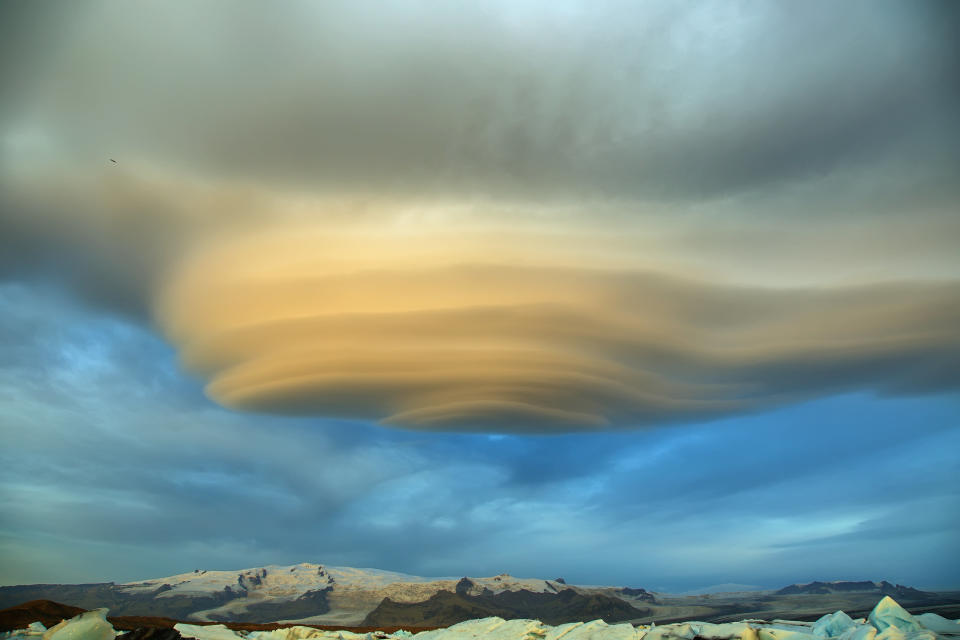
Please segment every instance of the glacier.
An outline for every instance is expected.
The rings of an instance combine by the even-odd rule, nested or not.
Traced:
[[[345,630],[322,630],[304,626],[294,626],[268,631],[234,631],[222,624],[204,625],[177,623],[174,628],[185,639],[212,640],[470,640],[482,638],[486,640],[917,640],[960,639],[960,620],[951,620],[930,612],[913,616],[889,596],[884,596],[866,618],[854,619],[842,611],[824,615],[814,622],[775,621],[771,622],[754,620],[722,624],[692,621],[658,625],[608,624],[602,620],[569,623],[555,626],[546,625],[537,620],[519,619],[509,620],[493,617],[471,620],[445,628],[414,633],[409,631],[356,633]],[[26,628],[0,634],[0,640],[27,638],[38,640],[112,640],[123,633],[115,630],[106,619],[107,609],[96,609],[79,615],[47,629],[39,622],[32,623]]]

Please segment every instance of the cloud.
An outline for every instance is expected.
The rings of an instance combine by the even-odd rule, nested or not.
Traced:
[[[51,191],[28,179],[15,184],[12,227],[21,241],[57,256],[46,265],[95,302],[132,311],[154,325],[176,346],[187,369],[209,379],[208,394],[226,406],[246,410],[354,418],[414,429],[541,432],[624,428],[710,418],[848,390],[871,389],[884,393],[917,393],[957,388],[951,363],[958,353],[960,285],[938,272],[925,279],[812,286],[793,282],[785,269],[779,286],[742,282],[749,237],[715,246],[716,277],[707,279],[687,235],[654,218],[616,233],[604,223],[583,230],[579,220],[563,225],[538,220],[536,209],[461,207],[434,202],[386,203],[380,200],[282,195],[259,189],[207,183],[198,185],[160,173],[148,178],[120,174],[89,183],[81,178]],[[857,235],[840,235],[830,253],[851,249],[850,264],[878,264],[873,252],[857,257]],[[817,242],[817,235],[784,238],[771,232],[770,242],[812,245],[794,253],[802,258]],[[901,227],[895,223],[872,234],[889,245]]]
[[[291,3],[281,12],[250,4],[226,12],[212,5],[170,6],[159,2],[143,4],[138,11],[110,1],[85,3],[71,15],[35,10],[11,15],[8,59],[29,59],[29,65],[7,71],[12,98],[4,110],[12,121],[36,122],[80,158],[120,155],[123,163],[148,154],[206,176],[225,176],[300,187],[390,192],[490,193],[558,202],[584,194],[689,200],[754,189],[897,158],[898,169],[942,167],[942,152],[956,160],[955,142],[952,37],[935,5],[849,3],[841,9],[823,2],[795,11],[776,6],[740,8],[717,2],[690,8],[610,2],[599,7],[575,2],[545,8],[538,3],[500,2],[451,10],[440,3],[402,3],[374,8],[352,3]]]
[[[198,384],[177,375],[174,351],[136,321],[81,307],[48,286],[1,285],[0,348],[0,506],[0,553],[12,559],[3,580],[22,583],[122,581],[169,575],[198,567],[234,569],[252,565],[309,561],[400,570],[422,575],[494,575],[503,571],[531,577],[565,577],[572,582],[686,589],[724,577],[775,588],[799,579],[884,578],[918,586],[951,586],[956,566],[943,560],[956,548],[954,520],[941,514],[956,513],[957,394],[876,401],[867,394],[847,395],[679,429],[567,434],[548,437],[475,435],[382,429],[364,423],[244,414],[223,410],[199,396]],[[889,527],[906,519],[920,524],[897,535]]]
[[[959,348],[960,288],[955,284],[894,284],[826,289],[772,290],[689,280],[644,272],[572,267],[477,263],[467,248],[422,235],[380,238],[365,233],[360,243],[301,233],[242,242],[201,257],[171,278],[156,309],[161,324],[179,347],[186,365],[210,378],[209,394],[228,406],[258,410],[349,416],[416,428],[540,431],[629,427],[721,415],[848,389],[869,388],[890,392],[957,388],[949,363]],[[506,235],[497,246],[508,256],[510,238]]]
[[[950,363],[958,351],[957,153],[951,40],[936,9],[853,3],[838,11],[739,10],[721,2],[690,9],[622,4],[550,8],[511,2],[452,11],[439,5],[391,6],[372,11],[351,4],[291,4],[279,13],[248,4],[225,13],[201,4],[181,7],[90,2],[66,18],[37,9],[12,11],[9,23],[25,31],[7,43],[31,70],[3,67],[13,98],[0,109],[0,272],[15,278],[53,278],[95,305],[135,316],[171,341],[186,368],[208,380],[208,394],[226,406],[243,410],[357,418],[414,429],[520,432],[596,431],[713,418],[849,390],[915,393],[957,388]],[[816,37],[816,53],[793,55]]]

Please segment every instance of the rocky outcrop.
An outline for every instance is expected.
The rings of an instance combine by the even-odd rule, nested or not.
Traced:
[[[617,590],[617,592],[622,595],[646,602],[655,603],[656,601],[654,595],[642,588],[635,588],[625,587]]]

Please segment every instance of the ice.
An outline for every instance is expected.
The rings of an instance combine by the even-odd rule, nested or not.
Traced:
[[[570,623],[554,627],[546,626],[542,627],[545,633],[544,640],[600,640],[637,640],[643,636],[642,631],[638,632],[631,624],[624,624],[609,625],[600,619],[590,622],[580,622]]]
[[[42,636],[43,640],[113,640],[116,634],[112,626],[106,619],[107,609],[102,608],[85,612],[68,620],[64,620],[44,632]]]
[[[539,640],[545,636],[546,630],[543,624],[536,620],[520,619],[506,621],[498,617],[490,617],[467,621],[446,628],[419,633],[414,636],[417,640],[465,640],[473,638],[482,638],[492,640]]]
[[[728,623],[722,624],[700,623],[695,623],[694,627],[699,627],[697,635],[705,640],[758,640],[758,635],[757,631],[745,623]]]
[[[771,627],[758,628],[758,634],[759,640],[819,640],[819,637],[812,634],[808,628],[801,627],[797,627],[790,629]]]
[[[688,623],[675,623],[658,626],[653,626],[647,631],[638,630],[643,640],[691,640],[695,638],[702,640],[758,640],[758,631],[745,622],[717,624],[701,622],[690,622]]]
[[[888,627],[876,635],[876,640],[936,640],[937,636],[933,631],[928,631],[924,629],[919,631],[902,631],[896,627]]]
[[[877,632],[875,628],[871,625],[860,622],[856,626],[849,629],[840,636],[840,640],[874,640]]]
[[[875,640],[905,640],[906,634],[895,626],[891,626],[875,636]]]
[[[922,613],[914,618],[923,628],[938,633],[945,633],[960,634],[960,622],[950,620],[934,613]]]
[[[340,638],[348,640],[347,636],[339,635],[344,632],[329,631],[325,631],[303,626],[295,626],[293,627],[283,628],[270,631],[262,631],[252,632],[247,635],[248,640],[295,640],[318,639],[328,639],[336,640]]]
[[[237,640],[242,637],[222,624],[214,625],[195,625],[179,623],[173,627],[184,638],[191,637],[200,640]]]
[[[825,638],[835,637],[840,635],[856,626],[852,618],[842,611],[837,611],[832,614],[827,614],[817,620],[813,626],[813,634]]]
[[[903,632],[920,631],[921,627],[914,617],[889,596],[884,596],[867,617],[869,621],[880,633],[876,636],[876,640],[900,640],[882,635],[892,626]]]
[[[42,636],[46,631],[46,627],[40,622],[32,622],[26,628],[13,630],[8,632],[0,632],[0,640],[6,640],[12,638],[35,638],[38,636]]]
[[[679,623],[654,627],[644,635],[644,640],[693,640],[697,635],[690,623]]]
[[[294,626],[270,631],[255,631],[247,633],[244,637],[248,640],[373,640],[373,634],[360,634],[342,630],[321,630],[305,626]],[[389,636],[398,640],[412,637],[409,633],[400,631]]]

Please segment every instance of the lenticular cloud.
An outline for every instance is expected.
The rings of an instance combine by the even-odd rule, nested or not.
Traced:
[[[953,383],[947,364],[960,345],[957,328],[960,297],[956,285],[884,285],[782,290],[738,286],[632,268],[601,246],[579,254],[543,235],[528,254],[523,251],[532,235],[518,236],[505,229],[474,234],[440,229],[406,232],[276,225],[266,230],[221,239],[173,268],[154,306],[159,322],[181,351],[184,365],[209,379],[209,396],[227,406],[246,410],[370,419],[386,425],[420,429],[548,432],[633,427],[721,415],[853,388],[894,392]]]
[[[10,181],[12,228],[27,245],[52,255],[74,287],[96,302],[141,312],[176,346],[184,366],[206,379],[208,395],[225,406],[247,411],[353,418],[413,429],[520,432],[620,429],[708,418],[769,407],[838,392],[914,393],[958,388],[955,363],[960,353],[960,288],[953,279],[870,280],[814,279],[819,287],[788,275],[773,258],[755,259],[747,242],[720,247],[703,268],[698,244],[686,245],[669,220],[651,215],[622,225],[609,210],[592,219],[589,205],[524,207],[501,199],[482,206],[464,201],[298,196],[276,189],[224,182],[196,183],[145,166],[132,175],[66,180],[52,170]],[[764,240],[779,247],[798,243],[797,238],[771,235]],[[875,258],[850,252],[848,264],[877,264]],[[756,263],[757,277],[742,278],[745,263]],[[877,232],[896,236],[897,226]]]

